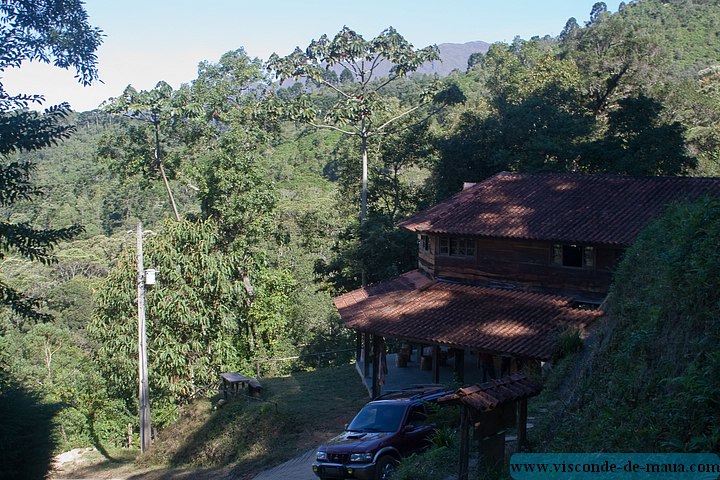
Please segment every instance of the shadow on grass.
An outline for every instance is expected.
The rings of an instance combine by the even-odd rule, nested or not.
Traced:
[[[51,468],[52,455],[56,445],[52,432],[54,424],[54,417],[60,411],[60,406],[56,404],[44,404],[34,395],[19,386],[0,383],[0,451],[0,479],[44,479]]]
[[[104,457],[110,462],[116,463],[120,461],[119,459],[113,458],[107,450],[103,445],[95,428],[95,420],[94,413],[90,413],[92,414],[86,415],[86,421],[91,441],[96,450]]]
[[[251,479],[259,472],[303,453],[328,438],[337,434],[367,400],[367,394],[353,366],[347,365],[294,374],[293,376],[261,379],[264,389],[261,401],[240,397],[232,398],[221,408],[215,409],[216,401],[205,400],[195,403],[184,410],[181,418],[162,433],[155,449],[153,461],[168,461],[173,467],[190,466],[210,469],[216,479],[227,473],[233,479]],[[183,478],[181,471],[164,473],[170,476],[132,477],[139,479],[159,479]],[[219,466],[231,466],[231,471],[217,470]]]

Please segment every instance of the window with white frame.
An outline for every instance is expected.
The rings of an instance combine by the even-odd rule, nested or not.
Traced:
[[[476,247],[475,240],[471,238],[457,237],[440,237],[439,244],[439,255],[456,256],[467,256],[465,257],[475,256],[476,252]]]

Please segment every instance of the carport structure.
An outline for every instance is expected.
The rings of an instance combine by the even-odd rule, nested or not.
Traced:
[[[481,464],[492,467],[502,464],[505,454],[505,441],[504,428],[517,426],[518,449],[527,445],[527,406],[528,398],[538,395],[542,390],[539,384],[522,373],[516,373],[502,378],[460,389],[437,400],[440,405],[458,405],[462,407],[460,431],[460,461],[459,480],[468,479],[469,439],[468,427],[472,424],[480,446]]]
[[[602,315],[602,311],[578,308],[570,298],[515,289],[495,288],[456,283],[430,278],[417,269],[389,280],[349,292],[334,300],[346,327],[356,331],[357,358],[372,359],[373,378],[372,397],[380,395],[380,358],[384,338],[392,338],[414,344],[432,347],[433,352],[432,375],[427,380],[439,384],[439,353],[442,348],[452,349],[456,354],[456,371],[462,376],[464,351],[472,351],[481,356],[499,357],[517,364],[550,360],[554,352],[559,334],[570,329],[582,330]]]

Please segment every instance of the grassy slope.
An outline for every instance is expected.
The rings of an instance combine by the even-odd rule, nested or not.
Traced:
[[[307,372],[297,373],[287,377],[261,379],[264,389],[261,402],[249,399],[231,399],[227,404],[215,410],[210,400],[198,401],[186,409],[179,420],[162,432],[154,451],[152,460],[166,462],[173,466],[188,465],[203,467],[235,463],[237,471],[257,470],[286,460],[316,446],[327,438],[337,434],[367,400],[367,393],[352,365]]]
[[[158,480],[183,479],[204,480],[230,478],[235,480],[252,478],[259,472],[305,452],[338,433],[368,399],[366,390],[362,384],[353,365],[295,373],[291,376],[260,379],[263,386],[262,402],[253,399],[233,398],[220,408],[216,408],[217,402],[223,396],[199,400],[185,408],[177,421],[161,432],[150,453],[141,459],[126,450],[111,453],[114,459],[108,460],[89,454],[86,462],[79,462],[75,467],[69,466],[53,478],[130,478],[138,480]]]

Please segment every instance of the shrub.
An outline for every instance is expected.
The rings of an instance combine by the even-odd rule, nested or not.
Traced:
[[[561,334],[558,339],[556,349],[553,360],[556,361],[581,350],[583,346],[583,341],[578,328],[570,328]]]
[[[437,448],[433,448],[421,454],[415,454],[403,460],[395,471],[393,478],[395,480],[435,480],[444,478],[456,472],[459,455],[459,450],[457,446],[452,447],[442,446]]]

